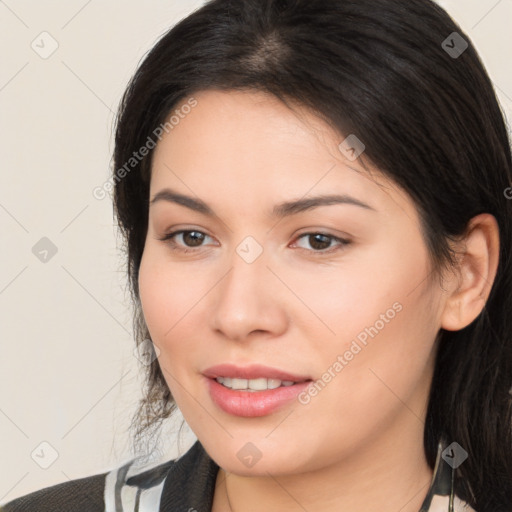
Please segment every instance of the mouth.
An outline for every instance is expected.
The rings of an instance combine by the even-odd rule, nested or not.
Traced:
[[[217,377],[215,380],[220,384],[229,389],[250,392],[256,392],[275,389],[282,387],[288,387],[298,383],[290,380],[283,380],[268,378],[247,379],[224,377]]]
[[[263,365],[255,364],[242,367],[227,363],[214,366],[207,369],[202,373],[207,377],[214,378],[244,380],[255,380],[264,379],[272,381],[289,382],[297,383],[311,380],[311,376],[298,375],[279,369]]]
[[[254,365],[246,367],[239,367],[228,364],[212,367],[203,372],[211,399],[223,411],[231,415],[245,417],[258,417],[270,414],[292,403],[297,397],[313,380],[308,376],[295,375],[278,369],[260,365]]]

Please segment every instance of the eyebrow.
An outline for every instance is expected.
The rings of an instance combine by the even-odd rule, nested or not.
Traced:
[[[356,198],[346,194],[324,195],[285,202],[275,205],[270,216],[281,218],[293,215],[322,206],[344,204],[356,206],[373,211],[377,211],[373,207]],[[197,212],[212,217],[216,215],[209,205],[199,199],[184,195],[171,190],[172,189],[165,188],[156,193],[150,202],[150,205],[163,201],[179,204]]]

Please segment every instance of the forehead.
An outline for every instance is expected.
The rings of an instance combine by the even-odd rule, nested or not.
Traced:
[[[356,195],[382,210],[388,210],[393,207],[414,209],[409,198],[396,185],[377,169],[367,164],[365,169],[361,158],[350,162],[338,147],[345,138],[308,110],[294,105],[293,110],[271,95],[257,91],[202,91],[192,95],[196,103],[193,108],[180,110],[188,99],[173,109],[174,121],[179,120],[162,138],[155,149],[152,168],[151,193],[168,186],[186,193],[221,199],[243,196],[245,207],[250,203],[262,206],[261,199],[275,196],[275,203],[279,198],[302,197],[308,194],[326,194],[334,191]]]

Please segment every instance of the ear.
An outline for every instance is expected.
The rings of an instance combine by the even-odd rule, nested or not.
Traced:
[[[490,293],[496,275],[499,259],[500,240],[499,235],[499,228],[495,217],[488,213],[484,213],[472,218],[468,225],[465,236],[461,241],[462,249],[459,255],[458,279],[451,288],[441,315],[441,327],[446,330],[453,331],[461,330],[477,318],[483,309]]]

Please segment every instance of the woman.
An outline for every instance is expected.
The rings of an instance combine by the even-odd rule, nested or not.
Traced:
[[[131,463],[107,473],[45,489],[9,503],[3,510],[212,511],[467,511],[512,511],[512,345],[510,320],[512,308],[512,203],[506,196],[512,181],[512,159],[505,123],[488,76],[468,38],[440,7],[428,0],[213,0],[171,29],[147,55],[124,95],[117,126],[115,154],[115,210],[127,244],[130,281],[136,310],[137,341],[143,349],[151,348],[147,394],[134,423],[139,443],[178,407],[199,440],[183,457],[146,470]]]

